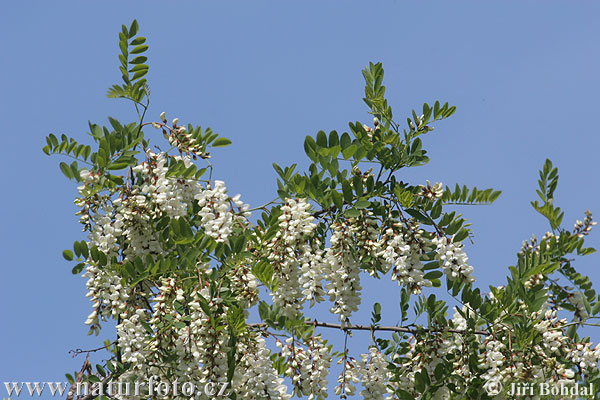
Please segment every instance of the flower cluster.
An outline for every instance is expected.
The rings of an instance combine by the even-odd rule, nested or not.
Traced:
[[[463,245],[445,237],[437,238],[436,236],[432,241],[436,246],[436,257],[449,280],[454,281],[456,280],[461,281],[472,282],[476,279],[472,275],[473,267],[468,264],[468,258],[466,254],[462,249]]]
[[[377,270],[374,268],[379,257],[380,250],[383,242],[379,240],[380,229],[376,219],[372,217],[372,212],[369,212],[366,216],[364,212],[359,218],[349,220],[350,227],[352,232],[355,237],[358,257],[363,264],[369,266],[368,271],[371,276],[378,277]]]
[[[424,278],[423,265],[420,258],[423,250],[421,243],[425,243],[418,232],[410,231],[403,232],[401,224],[397,224],[393,227],[388,228],[382,238],[382,247],[385,249],[378,254],[383,258],[386,269],[392,269],[392,279],[397,280],[399,285],[404,285],[413,293],[420,293],[422,287],[428,287],[432,286],[432,282]]]
[[[144,365],[146,362],[148,351],[147,347],[149,342],[148,333],[144,327],[143,323],[147,321],[147,316],[145,310],[140,308],[133,311],[123,313],[121,323],[117,325],[118,345],[122,352],[121,356],[123,361],[132,363],[135,365]]]
[[[151,123],[157,129],[162,129],[163,135],[173,147],[175,147],[181,152],[191,154],[194,156],[199,156],[204,159],[211,158],[209,154],[204,152],[203,146],[198,143],[192,132],[188,132],[185,126],[180,126],[178,117],[173,119],[171,128],[167,125],[166,112],[161,112],[160,117],[162,123]]]
[[[359,262],[355,258],[353,252],[353,245],[351,239],[351,232],[347,224],[343,223],[335,223],[332,225],[333,233],[330,240],[331,246],[326,252],[325,256],[326,268],[326,272],[329,282],[326,286],[327,293],[334,304],[330,310],[333,314],[337,314],[339,319],[343,324],[347,323],[352,312],[356,312],[361,302],[360,293],[362,289],[359,276],[360,268]]]
[[[278,219],[279,223],[279,229],[276,235],[267,246],[268,256],[274,269],[274,275],[278,282],[277,288],[272,291],[273,303],[280,308],[283,315],[290,317],[298,316],[303,307],[303,299],[321,299],[323,290],[320,283],[321,275],[321,253],[313,251],[315,247],[309,243],[316,227],[309,212],[310,204],[303,199],[287,199],[286,204],[281,207],[281,214]]]
[[[426,198],[431,200],[435,200],[442,197],[443,193],[443,184],[438,182],[433,185],[432,186],[428,179],[426,186],[421,185],[421,189],[418,195]]]
[[[93,303],[93,310],[84,323],[90,325],[91,331],[99,332],[99,317],[103,318],[112,317],[116,319],[126,308],[129,297],[129,291],[123,287],[120,277],[106,269],[102,269],[93,263],[89,263],[85,273],[82,276],[88,279],[86,285],[89,290],[87,294]]]
[[[496,340],[486,340],[483,344],[485,351],[480,355],[479,360],[481,366],[486,372],[481,376],[485,381],[484,388],[489,395],[492,396],[498,395],[502,389],[502,380],[501,369],[504,363],[505,358],[503,351],[505,348],[504,344]]]
[[[375,347],[370,347],[368,354],[362,354],[358,364],[359,372],[361,376],[361,383],[364,388],[359,394],[366,400],[383,400],[385,395],[393,393],[388,385],[392,375],[388,368],[388,358]]]
[[[307,396],[311,400],[323,400],[328,396],[327,391],[327,378],[331,361],[330,347],[326,346],[326,342],[322,340],[321,335],[316,335],[305,340],[305,349],[293,338],[286,339],[285,344],[277,340],[276,345],[281,348],[281,356],[288,359],[288,368],[285,374],[290,377],[294,386],[294,394]]]
[[[241,359],[235,370],[232,385],[235,388],[238,398],[256,400],[264,399],[281,400],[289,400],[291,397],[284,382],[275,369],[272,362],[269,357],[271,352],[266,346],[265,340],[259,335],[256,335],[254,339],[247,344],[240,345]]]
[[[342,370],[337,380],[338,384],[335,388],[335,393],[343,399],[347,399],[349,396],[353,396],[356,392],[356,386],[360,381],[360,371],[357,360],[345,354],[337,360],[337,364],[342,364]]]
[[[223,181],[216,180],[213,187],[210,186],[205,190],[193,196],[198,202],[200,209],[201,224],[207,235],[211,236],[218,242],[225,242],[233,231],[234,213],[230,208],[230,200],[240,211],[241,218],[246,218],[250,216],[247,205],[240,201],[239,196],[235,196],[230,199],[226,192],[226,188]]]

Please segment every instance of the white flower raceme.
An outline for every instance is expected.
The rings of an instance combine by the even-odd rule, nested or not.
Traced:
[[[277,400],[287,400],[291,398],[284,383],[284,379],[279,376],[270,359],[270,351],[266,346],[265,341],[258,333],[248,344],[241,344],[239,350],[242,356],[236,367],[233,378],[232,385],[239,399],[258,400],[268,399]]]
[[[249,215],[247,211],[248,207],[241,202],[237,196],[232,199],[226,194],[226,189],[224,181],[216,180],[212,186],[194,196],[200,207],[201,224],[207,234],[212,237],[218,242],[226,242],[233,230],[234,216],[233,210],[230,210],[230,200],[242,210],[242,217],[246,217]]]
[[[244,308],[250,308],[258,302],[259,298],[258,282],[251,270],[250,266],[242,263],[234,266],[229,272],[228,274],[237,293],[239,299],[244,302]]]
[[[96,246],[98,250],[105,254],[109,258],[116,255],[119,248],[117,243],[118,239],[123,233],[123,223],[121,218],[115,218],[116,216],[121,217],[120,213],[115,215],[114,206],[105,203],[102,208],[103,213],[96,213],[92,219],[94,225],[89,235],[89,248]],[[116,220],[113,222],[113,217]]]
[[[504,344],[496,340],[487,340],[484,344],[484,352],[480,355],[479,360],[482,368],[487,371],[481,376],[485,381],[484,388],[488,395],[495,396],[499,394],[502,389],[502,378],[501,369],[504,363],[505,357],[502,351],[505,347]]]
[[[88,291],[87,295],[94,304],[94,310],[87,319],[86,324],[93,327],[98,326],[100,316],[117,318],[125,309],[129,298],[129,291],[121,285],[121,278],[113,272],[105,268],[101,269],[93,263],[88,263],[86,271],[82,276],[89,279],[86,284]]]
[[[268,257],[274,270],[274,275],[278,282],[277,288],[271,293],[274,305],[280,307],[282,314],[291,317],[296,317],[302,309],[304,300],[311,300],[311,305],[316,301],[320,301],[324,293],[322,286],[323,263],[322,258],[322,252],[317,241],[313,237],[316,227],[313,216],[308,212],[310,205],[305,199],[287,199],[286,204],[281,207],[282,214],[278,217],[279,225],[279,230],[276,235],[267,246],[269,252]]]
[[[366,400],[382,400],[389,397],[383,396],[393,393],[388,387],[389,380],[391,379],[392,375],[388,368],[388,358],[375,347],[371,347],[368,354],[362,354],[358,364],[359,372],[361,376],[361,383],[364,389],[359,393]]]
[[[592,343],[587,342],[585,343],[577,343],[574,347],[570,352],[571,361],[575,363],[580,368],[585,371],[598,368],[598,364],[600,360],[600,343],[593,348],[592,347]]]
[[[227,382],[228,367],[229,335],[227,330],[220,330],[213,326],[212,319],[219,319],[220,314],[225,315],[227,310],[221,305],[219,299],[211,298],[206,288],[196,292],[192,296],[186,294],[173,278],[165,278],[159,289],[159,295],[155,298],[154,313],[148,322],[156,333],[149,347],[153,360],[158,366],[168,363],[170,371],[174,372],[182,380],[190,380],[202,385],[211,382],[215,384]],[[187,304],[189,319],[180,314],[177,304],[185,304],[186,298],[190,300]],[[204,302],[213,313],[209,317],[201,306],[200,302]]]
[[[472,282],[476,279],[471,275],[473,271],[473,267],[468,264],[468,258],[462,247],[464,246],[460,243],[456,243],[446,237],[437,238],[436,236],[431,242],[437,246],[436,251],[436,259],[440,261],[440,265],[448,278],[452,281],[456,280],[470,282]]]
[[[410,235],[415,236],[418,234],[412,233],[402,233],[402,227],[398,225],[396,229],[392,228],[387,229],[381,240],[383,250],[378,254],[383,260],[386,269],[392,269],[392,280],[397,280],[399,285],[405,285],[412,293],[421,293],[421,287],[428,287],[432,286],[432,282],[424,278],[423,264],[420,259],[421,248],[419,244],[419,238],[409,238]]]
[[[228,370],[228,360],[229,342],[230,338],[227,330],[223,329],[218,329],[213,324],[211,320],[216,319],[221,321],[227,310],[224,306],[219,306],[221,299],[210,297],[208,290],[204,289],[196,294],[196,302],[193,306],[194,315],[189,327],[190,335],[190,343],[193,344],[192,353],[196,362],[201,365],[200,374],[200,382],[205,383],[211,382],[216,383],[227,382]],[[208,303],[208,307],[212,310],[212,315],[207,315],[200,306],[202,299]]]
[[[175,147],[181,152],[200,156],[203,158],[210,158],[209,155],[203,152],[203,148],[197,141],[192,132],[188,132],[185,126],[179,126],[179,119],[175,117],[172,121],[172,127],[168,127],[166,124],[166,115],[163,111],[160,116],[160,117],[164,125],[153,123],[151,125],[157,129],[162,129],[165,137],[171,145]]]
[[[356,392],[356,386],[360,381],[360,371],[357,362],[354,358],[346,356],[338,359],[337,364],[343,364],[343,369],[337,380],[338,384],[335,388],[335,393],[343,399],[347,399],[349,396],[353,396]]]
[[[145,365],[148,353],[148,348],[149,339],[148,334],[141,322],[146,320],[145,310],[141,309],[136,310],[123,313],[121,322],[117,325],[118,345],[121,350],[121,355],[123,362],[130,362],[138,366]]]
[[[342,222],[332,224],[333,232],[330,242],[331,242],[331,247],[327,249],[325,254],[326,270],[326,275],[329,282],[326,286],[327,293],[334,304],[330,311],[338,316],[342,324],[346,324],[351,314],[357,310],[361,301],[360,294],[361,289],[359,272],[360,268],[359,262],[355,258],[352,249],[351,233],[348,225]]]
[[[323,257],[324,251],[319,248],[319,241],[315,238],[313,242],[304,244],[300,248],[301,256],[299,260],[301,264],[298,282],[302,290],[303,300],[309,301],[311,307],[317,302],[322,301],[325,294],[322,282],[326,265],[325,266]]]
[[[80,195],[83,199],[78,199],[75,201],[76,205],[80,205],[79,203],[83,201],[84,199],[92,194],[94,185],[101,181],[101,176],[99,173],[85,169],[82,169],[79,174],[81,180],[83,184],[77,188]]]
[[[331,361],[330,349],[322,339],[320,335],[316,335],[306,340],[306,347],[302,346],[292,338],[288,338],[285,343],[278,341],[276,346],[281,347],[281,355],[288,359],[288,368],[285,374],[290,377],[294,386],[294,393],[299,396],[303,395],[308,397],[309,400],[323,400],[328,396],[327,389],[327,378]]]
[[[367,215],[362,215],[358,218],[349,220],[350,228],[355,237],[358,255],[362,263],[369,266],[369,274],[372,276],[378,277],[377,271],[375,268],[375,264],[378,259],[382,243],[378,240],[380,229],[377,222],[372,216],[372,211]]]
[[[151,150],[146,153],[148,161],[133,168],[134,172],[140,176],[139,185],[137,188],[138,193],[146,198],[148,202],[148,208],[154,212],[159,212],[163,215],[171,217],[178,217],[185,216],[195,197],[205,190],[196,179],[178,179],[168,176],[169,169],[167,163],[169,158],[174,161],[183,162],[184,166],[188,168],[194,164],[189,156],[173,156],[169,157],[164,153],[155,154]]]
[[[150,218],[146,215],[140,215],[133,213],[125,213],[123,218],[125,228],[122,235],[126,237],[127,245],[123,250],[123,254],[126,260],[132,261],[136,257],[144,258],[148,255],[155,257],[163,252],[159,236],[159,232],[155,229]]]
[[[544,315],[544,318],[538,321],[535,325],[536,330],[542,334],[544,347],[549,352],[547,354],[558,353],[568,339],[563,333],[562,328],[566,322],[566,320],[557,321],[556,311],[552,310],[547,310]]]
[[[432,185],[427,179],[427,185],[421,185],[421,191],[417,195],[433,200],[437,199],[442,197],[443,193],[443,184],[439,182]]]

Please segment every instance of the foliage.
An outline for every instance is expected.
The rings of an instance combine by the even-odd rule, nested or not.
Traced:
[[[363,71],[366,86],[364,100],[374,118],[372,126],[350,121],[348,132],[320,132],[305,139],[304,150],[311,163],[306,171],[272,164],[278,176],[277,199],[253,209],[227,194],[224,182],[213,180],[210,149],[232,143],[208,128],[180,125],[177,117],[169,125],[164,112],[157,121],[145,122],[150,93],[147,81],[146,39],[139,36],[136,20],[119,33],[121,84],[110,87],[108,97],[131,100],[137,109],[138,121],[125,124],[109,117],[109,127],[89,123],[92,145],[81,144],[72,137],[49,135],[43,151],[75,159],[71,164],[59,163],[64,176],[79,183],[78,216],[89,236],[62,253],[65,259],[76,263],[72,273],[85,276],[94,310],[86,322],[97,335],[104,320],[117,320],[116,341],[104,343],[111,359],[86,373],[67,375],[70,382],[104,382],[159,379],[228,385],[228,398],[289,398],[288,385],[295,396],[321,399],[327,396],[327,373],[334,358],[344,367],[335,392],[341,399],[356,393],[360,381],[363,398],[433,399],[442,398],[488,399],[500,394],[505,399],[511,382],[600,385],[597,363],[600,351],[578,335],[578,329],[600,315],[600,302],[588,278],[575,271],[572,257],[593,253],[584,240],[594,224],[589,213],[570,231],[562,226],[563,212],[552,204],[559,174],[548,159],[540,173],[538,200],[531,205],[548,220],[553,232],[524,243],[505,285],[491,288],[486,295],[476,285],[462,242],[472,234],[467,221],[452,206],[493,203],[501,192],[456,185],[454,190],[439,183],[412,184],[399,179],[399,170],[426,165],[429,160],[421,138],[432,133],[433,125],[453,115],[457,108],[437,101],[412,112],[404,127],[397,122],[385,97],[383,65],[370,63]],[[361,279],[390,279],[399,282],[401,325],[381,327],[382,307],[376,303],[369,325],[354,324],[350,317],[360,306]],[[346,346],[335,351],[317,331],[336,327],[343,336],[354,330],[371,330],[374,345],[357,359]],[[310,307],[327,299],[338,323],[317,321],[310,317]],[[147,128],[159,129],[170,148],[155,154]],[[437,296],[444,288],[462,306],[451,311],[448,303]],[[262,322],[252,324],[247,317],[250,309],[257,308]],[[267,348],[267,339],[279,350]],[[261,212],[252,221],[250,212]]]

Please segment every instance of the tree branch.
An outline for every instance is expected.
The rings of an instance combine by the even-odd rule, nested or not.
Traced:
[[[307,321],[306,324],[324,328],[339,329],[345,331],[359,330],[370,331],[389,331],[405,333],[416,335],[423,332],[445,332],[461,334],[468,333],[473,333],[479,335],[489,335],[490,333],[486,331],[478,330],[473,331],[453,329],[441,329],[419,328],[413,328],[394,326],[385,326],[369,325],[351,324],[343,326],[340,324],[334,323],[320,322],[316,320],[311,321]],[[267,328],[269,324],[263,323],[251,323],[247,326],[255,328]]]

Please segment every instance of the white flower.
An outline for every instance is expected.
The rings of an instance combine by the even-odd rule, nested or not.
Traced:
[[[436,257],[449,280],[453,281],[456,280],[470,282],[472,282],[476,279],[471,275],[473,271],[473,267],[468,264],[468,258],[466,254],[462,249],[463,245],[460,243],[456,243],[444,236],[440,238],[433,238],[432,243],[436,245]]]
[[[432,282],[424,278],[423,264],[420,260],[421,247],[420,246],[420,235],[414,232],[404,234],[400,231],[401,227],[397,226],[396,229],[392,228],[388,228],[382,238],[380,247],[384,249],[378,255],[382,257],[384,266],[387,270],[392,269],[392,280],[397,280],[399,285],[405,285],[412,293],[421,293],[421,287],[428,287],[432,286]]]
[[[359,394],[366,400],[383,400],[385,395],[393,393],[387,386],[393,374],[387,369],[388,363],[386,356],[379,351],[376,347],[371,347],[368,354],[362,354],[361,358],[358,362],[358,367],[361,378],[361,383],[364,388]]]
[[[332,227],[334,231],[330,240],[332,246],[325,251],[326,275],[329,282],[326,286],[327,293],[334,304],[330,311],[337,315],[342,324],[346,324],[351,314],[359,309],[358,307],[361,302],[360,293],[361,289],[359,272],[360,268],[359,262],[355,259],[352,250],[353,243],[350,240],[350,231],[348,226],[344,223],[334,223]]]
[[[279,230],[276,235],[267,246],[269,252],[268,257],[274,269],[274,275],[278,282],[277,288],[271,293],[274,305],[280,307],[283,315],[290,317],[296,317],[303,308],[302,302],[309,299],[312,305],[323,298],[324,292],[322,285],[323,266],[322,252],[319,248],[319,244],[313,237],[316,227],[313,216],[308,212],[310,205],[305,199],[287,199],[285,204],[281,207],[282,213],[279,217]]]

